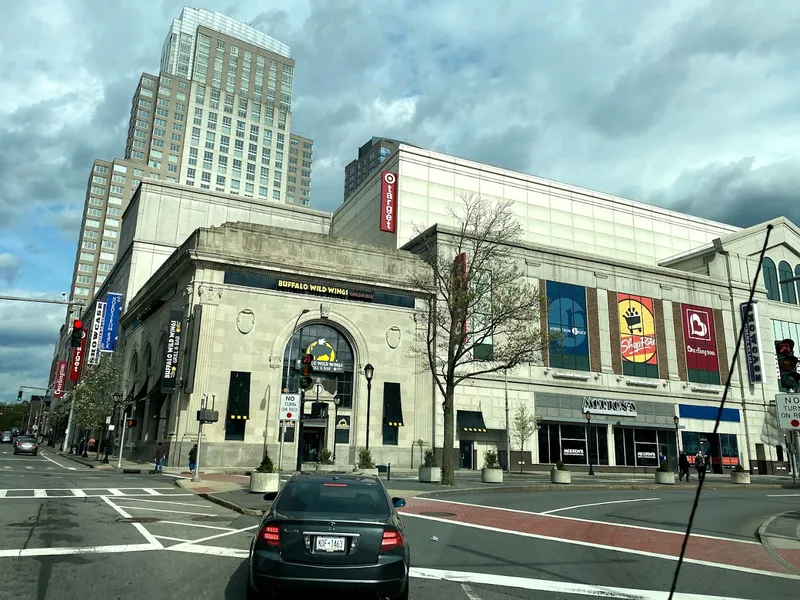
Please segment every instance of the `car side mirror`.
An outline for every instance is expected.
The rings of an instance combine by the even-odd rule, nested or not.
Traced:
[[[393,506],[397,508],[401,508],[406,506],[406,502],[404,498],[397,497],[393,497],[392,500]]]
[[[277,496],[277,492],[268,492],[264,494],[263,499],[268,502],[273,502]]]

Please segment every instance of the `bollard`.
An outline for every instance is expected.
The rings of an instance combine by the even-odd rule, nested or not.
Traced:
[[[390,481],[391,479],[391,463],[387,463],[387,481]]]

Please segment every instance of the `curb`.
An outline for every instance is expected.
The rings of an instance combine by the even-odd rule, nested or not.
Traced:
[[[623,485],[606,485],[542,484],[538,485],[508,486],[465,488],[436,490],[422,493],[417,497],[432,497],[481,493],[509,493],[532,492],[553,492],[615,490],[630,491],[651,491],[655,490],[666,491],[677,491],[696,490],[698,486],[686,485],[641,484]],[[721,485],[704,485],[703,490],[717,491],[744,488],[759,490],[767,490],[784,489],[782,485],[772,484],[751,484],[747,486],[735,486],[731,484]]]
[[[757,536],[763,548],[778,562],[791,573],[800,574],[800,569],[790,563],[781,557],[775,550],[770,542],[770,536],[766,533],[768,526],[775,520],[792,511],[788,511],[771,517],[764,522],[757,530]]]
[[[244,508],[232,502],[223,499],[208,493],[200,493],[196,495],[216,504],[244,515],[255,516],[261,517],[266,511]]]

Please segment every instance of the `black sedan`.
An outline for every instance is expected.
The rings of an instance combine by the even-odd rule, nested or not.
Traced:
[[[39,445],[35,438],[27,436],[20,436],[15,439],[13,455],[15,455],[20,453],[38,455],[38,447]]]
[[[396,510],[406,504],[402,498],[391,498],[383,484],[377,477],[352,474],[317,474],[295,473],[279,492],[265,494],[265,500],[274,500],[251,544],[249,565],[248,600],[259,598],[275,598],[294,592],[342,593],[346,595],[364,594],[377,600],[408,600],[410,555],[403,524]]]

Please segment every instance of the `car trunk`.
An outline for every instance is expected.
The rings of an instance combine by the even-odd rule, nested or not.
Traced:
[[[384,528],[384,522],[354,519],[350,516],[339,520],[335,517],[315,518],[306,517],[302,519],[283,518],[280,522],[280,553],[284,561],[312,564],[339,565],[376,564],[378,560]]]

